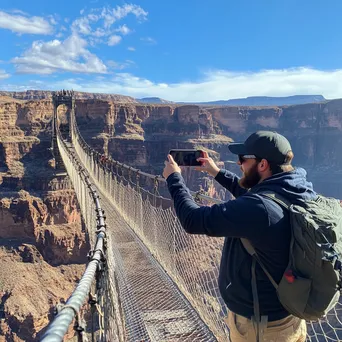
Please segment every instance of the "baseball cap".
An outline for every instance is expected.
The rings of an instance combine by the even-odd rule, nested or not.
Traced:
[[[257,131],[249,136],[244,143],[233,143],[229,144],[228,148],[233,154],[240,155],[254,155],[262,159],[265,159],[271,162],[277,163],[279,165],[285,164],[287,153],[292,150],[291,146],[289,142],[285,137],[280,134],[276,132],[270,131]]]

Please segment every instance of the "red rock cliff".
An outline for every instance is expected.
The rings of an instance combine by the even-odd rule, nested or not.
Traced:
[[[31,195],[27,192],[22,190],[18,192],[1,192],[0,209],[0,258],[1,262],[0,273],[0,294],[3,305],[2,311],[0,335],[4,337],[6,341],[34,341],[38,340],[43,328],[47,325],[52,314],[53,307],[58,303],[67,300],[75,286],[75,282],[81,277],[89,248],[85,235],[81,228],[81,222],[77,202],[73,190],[60,190],[43,193],[39,197]]]
[[[67,300],[83,272],[89,247],[82,225],[77,200],[68,180],[63,176],[56,177],[50,165],[51,157],[51,120],[53,109],[51,101],[17,101],[0,99],[0,273],[0,296],[1,300],[0,323],[0,341],[38,341],[43,329],[52,317],[53,308],[57,303]],[[70,337],[74,334],[70,331]]]
[[[251,133],[260,129],[275,130],[284,135],[290,140],[295,154],[294,164],[306,168],[311,179],[315,182],[317,190],[331,196],[342,197],[342,184],[341,180],[342,164],[342,159],[339,152],[342,136],[342,100],[335,100],[322,103],[276,107],[253,107],[221,106],[203,107],[191,105],[180,106],[174,105],[157,105],[102,103],[79,103],[77,107],[77,119],[82,133],[91,145],[111,155],[118,160],[143,169],[148,169],[161,174],[163,162],[168,151],[172,148],[189,148],[198,146],[217,151],[221,160],[236,159],[228,152],[227,145],[232,140],[244,140]],[[334,175],[325,184],[327,173]]]

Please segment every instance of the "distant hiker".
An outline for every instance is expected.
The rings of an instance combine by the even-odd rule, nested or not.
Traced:
[[[318,203],[314,201],[322,199],[314,191],[311,183],[306,180],[306,171],[301,168],[294,168],[291,163],[294,156],[289,141],[283,136],[275,132],[260,131],[253,134],[243,143],[231,143],[228,149],[239,158],[238,163],[243,174],[241,178],[227,170],[219,169],[206,152],[204,158],[198,158],[204,163],[196,170],[207,171],[237,199],[209,207],[197,205],[189,192],[181,175],[181,170],[169,154],[163,173],[173,200],[176,213],[185,231],[191,234],[204,234],[217,237],[225,237],[220,267],[219,282],[220,292],[229,310],[227,321],[230,331],[231,342],[250,341],[293,341],[300,342],[306,340],[306,323],[304,319],[315,319],[325,314],[338,302],[340,278],[335,275],[340,266],[337,262],[330,244],[325,244],[330,248],[327,254],[328,261],[319,261],[317,267],[317,255],[324,255],[321,250],[317,251],[323,245],[316,241],[315,229],[301,212],[296,213],[293,208],[302,207],[304,202],[315,207],[315,213],[329,212],[330,216],[324,215],[335,224],[328,228],[341,227],[341,208],[338,200],[324,199]],[[304,250],[298,247],[297,231],[302,235],[305,228],[313,234],[312,240],[304,244]],[[325,229],[329,224],[323,219],[322,224]],[[290,246],[291,237],[296,236],[295,242]],[[331,233],[331,242],[335,242],[335,235]],[[296,214],[301,220],[292,220]],[[307,278],[298,275],[307,274]]]

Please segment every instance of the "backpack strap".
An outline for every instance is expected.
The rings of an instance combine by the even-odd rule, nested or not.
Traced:
[[[284,208],[288,210],[289,210],[292,205],[292,203],[288,200],[282,196],[277,193],[273,192],[266,191],[264,192],[257,193],[255,194],[263,195],[271,199],[277,203]]]
[[[253,322],[256,335],[256,342],[260,342],[263,341],[263,337],[264,329],[266,330],[268,317],[266,316],[261,316],[260,312],[260,308],[257,288],[256,271],[256,263],[258,262],[270,280],[273,285],[277,290],[278,286],[272,277],[260,260],[254,248],[248,240],[243,238],[239,238],[247,251],[252,257],[251,278],[251,282],[253,301],[253,306],[254,316],[251,321]]]
[[[278,285],[275,281],[271,275],[267,270],[267,269],[260,259],[254,248],[250,242],[250,241],[244,238],[240,238],[241,241],[244,247],[249,254],[254,258],[255,258],[271,282],[273,286],[277,289]],[[282,196],[274,192],[266,191],[265,192],[261,192],[257,194],[262,195],[271,199],[287,210],[289,210],[292,205],[292,203]],[[252,280],[253,282],[253,277]],[[254,299],[254,294],[253,297]]]
[[[278,289],[278,285],[270,274],[265,266],[260,259],[255,249],[252,245],[249,240],[244,238],[240,238],[243,245],[246,250],[252,257],[252,269],[251,267],[252,278],[251,282],[252,288],[253,302],[254,314],[254,318],[256,325],[256,341],[260,341],[262,338],[265,316],[260,317],[260,308],[257,289],[256,272],[256,261],[260,265],[263,270],[276,290]],[[272,192],[262,192],[258,194],[267,197],[271,199],[287,210],[289,210],[292,204],[288,200],[276,193]],[[267,316],[266,318],[266,327],[267,325]]]
[[[259,264],[269,279],[272,284],[275,288],[276,289],[278,288],[278,284],[277,284],[260,259],[250,241],[244,238],[240,238],[241,241],[243,245],[246,250]],[[252,289],[253,291],[253,286]],[[254,294],[253,297],[254,299]]]

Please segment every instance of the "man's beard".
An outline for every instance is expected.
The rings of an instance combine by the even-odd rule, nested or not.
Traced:
[[[250,168],[250,169],[247,173],[245,172],[241,179],[239,181],[239,185],[244,188],[247,189],[249,189],[253,187],[259,183],[261,179],[261,177],[258,172],[257,169],[257,164],[254,165],[254,166]]]

